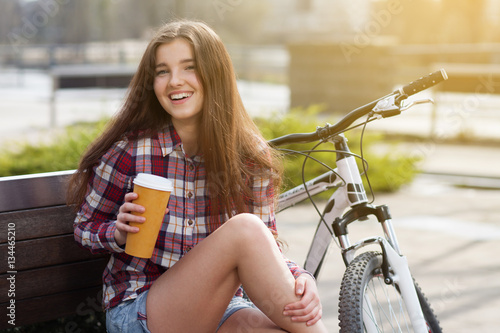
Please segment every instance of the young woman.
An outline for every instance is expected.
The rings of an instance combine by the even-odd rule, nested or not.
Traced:
[[[102,135],[94,142],[83,156],[79,167],[72,180],[70,200],[78,209],[75,225],[75,240],[95,253],[110,252],[111,258],[103,274],[104,288],[103,304],[107,314],[107,328],[110,332],[235,332],[239,330],[253,332],[325,332],[317,288],[311,275],[283,256],[275,239],[277,235],[273,205],[280,181],[280,163],[259,133],[244,109],[237,88],[231,60],[219,37],[206,24],[190,21],[179,21],[164,25],[149,44],[132,81],[123,107]],[[131,214],[145,209],[132,202],[138,196],[132,192],[132,181],[139,172],[150,173],[168,178],[175,184],[153,255],[149,260],[124,254],[127,233],[137,233],[140,228],[129,226],[129,222],[144,222],[143,218]],[[243,299],[241,286],[253,302]]]

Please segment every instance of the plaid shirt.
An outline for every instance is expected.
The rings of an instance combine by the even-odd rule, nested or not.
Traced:
[[[154,137],[134,140],[126,139],[117,143],[102,157],[99,165],[94,168],[85,201],[77,215],[74,225],[75,240],[93,253],[112,252],[110,260],[103,274],[104,290],[103,307],[107,309],[115,306],[126,300],[136,298],[138,294],[148,289],[157,278],[180,259],[184,254],[210,234],[208,223],[209,209],[209,201],[205,179],[205,168],[201,156],[188,157],[183,153],[181,140],[171,125]],[[120,247],[115,241],[116,218],[119,208],[123,204],[125,194],[133,190],[133,178],[140,172],[149,173],[165,177],[173,181],[174,187],[168,206],[170,212],[165,216],[152,257],[148,259],[137,258],[124,253],[124,247]],[[276,231],[275,215],[272,205],[260,206],[253,205],[250,212],[261,218],[272,231]],[[273,196],[272,184],[266,179],[254,179],[252,185],[253,194],[264,202]],[[290,270],[295,277],[307,272],[299,268],[296,264],[285,258]]]

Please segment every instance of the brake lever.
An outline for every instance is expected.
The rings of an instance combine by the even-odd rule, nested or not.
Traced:
[[[404,99],[400,101],[397,96],[394,95],[389,97],[378,102],[372,110],[372,114],[378,117],[386,118],[398,115],[402,112],[407,110],[412,107],[419,104],[434,103],[433,99],[429,98],[417,100],[413,100],[406,104],[404,103],[409,100]]]
[[[401,106],[398,104],[400,103],[396,95],[392,95],[379,101],[372,110],[372,114],[378,118],[385,118],[390,117],[401,114]]]
[[[414,106],[420,104],[424,104],[429,103],[434,104],[434,100],[431,98],[427,98],[425,99],[415,100],[410,102],[408,105],[402,105],[400,108],[400,112],[405,111]]]

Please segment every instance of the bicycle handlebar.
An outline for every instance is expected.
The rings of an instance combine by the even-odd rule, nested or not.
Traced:
[[[267,141],[274,146],[278,146],[295,143],[306,143],[320,140],[321,139],[344,131],[356,120],[372,111],[372,110],[379,101],[393,95],[403,96],[403,99],[433,86],[449,78],[448,77],[444,69],[440,69],[440,70],[418,79],[408,84],[388,95],[378,99],[356,109],[351,111],[334,125],[328,125],[324,127],[319,127],[315,132],[307,133],[300,133],[290,134]]]
[[[396,93],[398,92],[402,94],[407,94],[405,95],[410,96],[433,86],[443,81],[448,79],[447,74],[444,69],[441,69],[428,75],[420,78],[404,86],[395,92]]]

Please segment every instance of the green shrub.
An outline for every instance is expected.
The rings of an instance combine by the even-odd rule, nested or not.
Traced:
[[[69,127],[49,144],[34,145],[25,143],[16,145],[13,149],[5,151],[0,154],[0,176],[5,176],[64,170],[75,169],[82,153],[89,143],[93,141],[106,125],[106,119],[96,123],[81,124]],[[394,191],[411,181],[418,171],[416,167],[416,161],[409,158],[401,153],[381,154],[374,153],[369,147],[374,143],[384,142],[383,135],[366,134],[363,141],[364,157],[370,163],[368,172],[373,191]],[[292,133],[311,132],[315,131],[317,125],[322,125],[319,114],[322,110],[321,106],[316,105],[303,109],[293,109],[285,114],[275,114],[268,117],[258,117],[255,121],[266,139],[270,139]],[[284,187],[288,189],[301,183],[302,177],[303,156],[297,155],[288,155],[285,159],[285,176]],[[311,179],[323,173],[328,169],[309,159],[306,165],[305,179]],[[348,131],[349,145],[353,152],[359,154],[359,146],[360,130]],[[334,155],[330,153],[313,153],[312,156],[328,164],[334,168]],[[313,144],[294,144],[283,148],[297,150],[305,150],[313,148]],[[318,149],[334,149],[332,144],[323,144]]]
[[[76,169],[81,155],[84,150],[97,136],[105,126],[106,120],[95,123],[89,123],[76,125],[66,128],[64,132],[58,135],[48,143],[39,144],[21,143],[14,144],[10,149],[3,151],[0,155],[0,176],[6,176],[28,174],[56,171]]]

